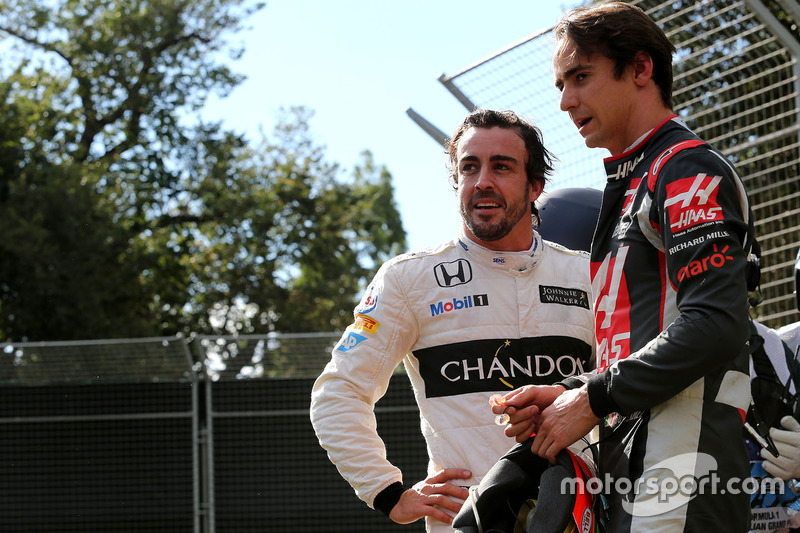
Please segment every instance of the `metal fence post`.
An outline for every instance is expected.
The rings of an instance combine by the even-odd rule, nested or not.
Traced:
[[[201,343],[197,341],[196,337],[192,337],[185,343],[188,356],[192,361],[192,368],[195,378],[193,396],[193,460],[195,467],[194,477],[195,481],[195,531],[205,533],[215,533],[214,474],[213,445],[213,416],[211,382],[205,368],[205,357]],[[194,353],[189,345],[191,342],[194,348]]]

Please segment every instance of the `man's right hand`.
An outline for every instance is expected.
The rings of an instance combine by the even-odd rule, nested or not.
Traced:
[[[492,412],[496,414],[506,413],[510,418],[505,430],[506,436],[515,438],[516,442],[525,442],[536,430],[536,425],[538,421],[538,414],[551,405],[559,395],[564,392],[565,388],[559,385],[540,386],[529,385],[514,390],[505,395],[503,405],[492,405]]]
[[[404,492],[390,513],[389,518],[399,524],[409,524],[423,517],[427,516],[450,525],[454,516],[460,510],[463,503],[468,497],[468,490],[449,481],[459,479],[468,479],[472,476],[471,471],[451,468],[442,470],[420,482]],[[445,510],[452,512],[452,514],[445,512]]]

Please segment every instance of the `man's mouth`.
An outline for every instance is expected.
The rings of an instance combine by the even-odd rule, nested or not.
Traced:
[[[482,202],[478,202],[474,204],[474,208],[478,210],[499,208],[501,207],[499,203],[493,202],[488,202],[484,201]]]
[[[576,125],[580,131],[580,129],[581,129],[593,119],[590,117],[585,117],[587,118],[582,118],[575,121]]]

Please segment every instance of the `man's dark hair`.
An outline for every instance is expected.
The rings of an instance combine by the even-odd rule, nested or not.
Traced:
[[[627,67],[635,63],[635,57],[638,52],[646,52],[653,60],[653,80],[659,88],[662,101],[668,108],[672,109],[672,86],[673,82],[672,55],[677,51],[663,31],[641,8],[622,2],[609,2],[586,8],[576,8],[568,11],[555,27],[554,33],[557,44],[556,55],[567,45],[572,45],[578,55],[586,57],[599,53],[611,59],[615,64],[615,75],[620,78]]]
[[[486,109],[478,109],[468,115],[448,142],[447,151],[449,157],[450,177],[455,189],[458,184],[458,173],[457,156],[458,144],[466,130],[470,128],[486,128],[497,127],[514,130],[524,142],[527,153],[527,159],[525,167],[528,180],[533,186],[539,181],[543,190],[547,180],[547,176],[553,172],[553,162],[555,158],[544,146],[541,133],[537,128],[511,111],[498,111]]]

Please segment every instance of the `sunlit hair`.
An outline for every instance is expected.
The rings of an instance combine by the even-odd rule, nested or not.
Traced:
[[[458,166],[457,157],[458,145],[465,132],[470,128],[486,128],[497,127],[514,130],[524,142],[527,153],[525,168],[528,180],[533,186],[538,182],[543,190],[547,180],[547,176],[553,173],[554,156],[544,147],[541,132],[534,126],[511,111],[499,111],[484,109],[477,109],[467,116],[451,138],[446,146],[449,159],[449,166],[450,178],[455,189],[458,185]]]
[[[627,67],[634,64],[636,54],[643,51],[653,59],[653,80],[659,89],[662,101],[668,108],[672,110],[672,86],[673,82],[672,55],[677,51],[662,29],[640,8],[624,2],[609,2],[586,8],[576,8],[569,11],[559,20],[554,29],[554,36],[556,40],[556,57],[563,53],[565,48],[570,45],[574,48],[574,53],[587,58],[596,53],[600,53],[613,61],[615,65],[615,76],[620,79]]]

